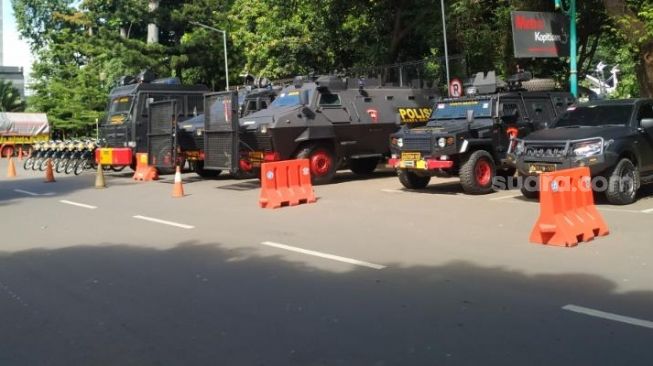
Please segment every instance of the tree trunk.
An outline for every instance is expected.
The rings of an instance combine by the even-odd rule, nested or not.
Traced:
[[[127,37],[127,29],[123,26],[124,27],[120,27],[120,37],[124,39],[128,38]]]
[[[155,13],[159,6],[160,0],[148,0],[148,8],[150,16],[152,23],[148,23],[147,44],[159,43],[159,29],[157,24],[156,24],[154,19]]]
[[[639,64],[637,68],[637,74],[640,87],[640,97],[644,97],[649,98],[653,97],[653,40],[649,40],[640,47],[640,57]]]

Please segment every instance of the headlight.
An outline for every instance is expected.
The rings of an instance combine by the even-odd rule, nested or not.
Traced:
[[[446,138],[442,137],[437,140],[437,144],[440,148],[444,148],[446,145]]]
[[[402,138],[398,138],[397,141],[397,146],[401,148],[402,146],[403,148],[403,140]]]
[[[131,148],[135,148],[136,146],[136,142],[134,141],[129,141],[127,144],[127,146]]]
[[[263,134],[267,134],[268,130],[268,124],[262,124],[260,127],[260,132]]]
[[[575,144],[572,149],[574,155],[578,157],[587,157],[597,155],[602,152],[602,141],[592,141],[588,142],[583,142]]]

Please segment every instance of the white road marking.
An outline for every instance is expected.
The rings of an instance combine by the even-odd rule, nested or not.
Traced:
[[[495,201],[507,199],[520,197],[523,195],[521,194],[514,194],[510,195],[504,196],[492,198],[488,199],[491,201]]]
[[[601,311],[593,309],[575,305],[570,304],[562,307],[563,311],[564,310],[570,311],[586,315],[605,319],[624,323],[637,326],[653,329],[653,322],[621,315]]]
[[[304,249],[283,244],[272,242],[266,241],[261,243],[263,245],[296,252],[300,253],[324,258],[342,262],[355,265],[362,266],[379,270],[386,268],[386,266],[367,262],[354,259],[311,250]]]
[[[653,208],[649,209],[647,209],[640,211],[643,213],[647,214],[649,213],[653,213]]]
[[[26,194],[32,196],[49,196],[55,194],[51,192],[47,193],[42,193],[44,194],[32,192],[20,189],[14,189],[15,192],[20,193]]]
[[[138,215],[134,216],[133,217],[133,218],[152,222],[181,228],[186,229],[193,229],[196,227],[189,225],[184,224],[168,221],[154,218]]]
[[[89,205],[66,200],[61,200],[58,202],[74,206],[90,209],[96,209],[99,207],[95,206]]]

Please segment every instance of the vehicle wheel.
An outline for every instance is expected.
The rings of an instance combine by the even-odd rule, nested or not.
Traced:
[[[493,178],[494,180],[496,170],[494,161],[491,155],[487,151],[479,150],[472,153],[462,165],[460,171],[460,178],[463,189],[466,193],[475,195],[492,193],[494,191],[493,186]]]
[[[32,157],[28,157],[30,158],[26,159],[23,165],[24,170],[28,170],[32,169],[35,161],[36,160]]]
[[[6,146],[2,148],[1,155],[2,158],[6,158],[12,156],[13,158],[14,151],[14,147],[12,146]]]
[[[39,166],[39,170],[41,171],[45,171],[47,164],[50,159],[46,158],[43,158]]]
[[[124,165],[122,166],[111,166],[111,170],[115,172],[120,172],[126,168],[126,166]]]
[[[75,167],[79,160],[77,159],[69,159],[67,163],[64,170],[65,174],[69,175],[70,174],[74,173]]]
[[[57,173],[61,173],[64,171],[67,164],[69,160],[67,159],[59,159],[56,164],[55,168],[55,172]]]
[[[422,189],[426,187],[429,183],[432,177],[428,176],[420,176],[413,172],[406,170],[398,170],[398,174],[399,180],[405,188],[412,189]]]
[[[203,161],[196,161],[194,165],[194,170],[197,175],[203,178],[214,178],[218,177],[221,173],[221,170],[205,170],[203,166],[204,165]]]
[[[43,160],[42,156],[41,158],[39,158],[35,159],[34,164],[32,166],[32,170],[35,171],[39,170]]]
[[[375,171],[379,161],[379,158],[362,158],[358,159],[350,159],[349,164],[350,170],[354,173],[358,175],[370,175]]]
[[[612,172],[608,179],[608,188],[606,192],[606,197],[609,203],[616,205],[625,205],[633,203],[635,201],[638,188],[640,184],[640,179],[639,172],[633,163],[628,158],[623,158],[617,165]]]
[[[74,168],[74,175],[79,175],[83,172],[86,167],[87,163],[87,160],[85,159],[81,159],[77,161],[77,163]]]
[[[308,159],[311,175],[311,180],[314,185],[324,184],[331,181],[335,175],[337,167],[337,163],[335,155],[330,149],[320,145],[312,145],[303,149],[295,156],[299,159]]]
[[[539,190],[533,188],[529,189],[526,187],[522,185],[520,188],[521,192],[523,196],[524,197],[528,199],[539,199]]]

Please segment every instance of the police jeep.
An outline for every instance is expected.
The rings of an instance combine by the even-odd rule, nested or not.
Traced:
[[[390,141],[392,156],[388,164],[397,170],[399,179],[403,186],[410,189],[419,189],[427,186],[432,176],[459,176],[464,191],[469,194],[485,194],[494,191],[496,182],[495,177],[512,177],[516,169],[508,164],[506,156],[512,138],[524,136],[531,132],[545,127],[574,102],[573,96],[565,92],[527,92],[525,86],[531,79],[530,73],[521,73],[510,78],[507,84],[497,79],[493,71],[486,74],[478,73],[467,90],[467,96],[459,98],[444,98],[437,102],[428,122],[425,126],[404,125],[399,132],[392,135]]]
[[[436,91],[422,86],[410,87],[386,85],[377,78],[350,78],[330,75],[295,78],[292,84],[284,88],[268,108],[239,119],[235,93],[217,93],[207,96],[205,108],[205,152],[204,169],[227,170],[232,172],[257,170],[262,163],[289,159],[308,158],[313,184],[329,183],[339,167],[347,167],[357,174],[369,174],[374,171],[381,160],[389,155],[388,137],[398,129],[402,120],[423,124],[430,114]]]
[[[593,187],[604,189],[607,200],[612,204],[621,205],[635,202],[637,191],[642,183],[653,183],[653,99],[626,99],[615,100],[594,101],[569,108],[551,128],[539,131],[514,142],[509,153],[517,168],[520,175],[525,177],[536,176],[542,173],[577,167],[589,167],[592,177],[604,177],[605,186],[601,188],[597,182]],[[522,184],[522,192],[525,197],[534,198],[538,196],[538,185]],[[537,180],[524,180],[524,182],[537,182]]]

